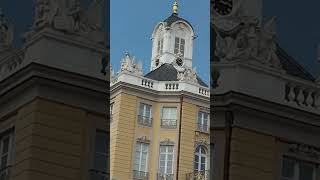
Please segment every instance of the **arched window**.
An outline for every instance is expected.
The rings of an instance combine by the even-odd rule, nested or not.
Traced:
[[[207,151],[205,147],[201,145],[197,147],[195,153],[195,162],[194,167],[195,171],[204,171],[208,168],[206,167],[207,165]]]

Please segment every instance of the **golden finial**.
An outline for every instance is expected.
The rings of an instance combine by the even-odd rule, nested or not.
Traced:
[[[177,0],[175,0],[173,6],[172,7],[173,13],[177,15],[178,13],[178,5]]]

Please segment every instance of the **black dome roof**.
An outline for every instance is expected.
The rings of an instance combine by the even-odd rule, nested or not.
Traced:
[[[179,21],[183,21],[190,25],[193,30],[193,26],[186,20],[178,16],[177,14],[173,13],[171,13],[173,14],[163,21],[167,23],[167,26],[171,26],[174,22]]]
[[[166,64],[162,64],[161,66],[145,75],[144,77],[146,77],[154,80],[161,81],[178,81],[177,75],[178,73],[175,67],[171,64],[165,63]],[[208,87],[208,85],[198,76],[197,75],[197,80],[200,85],[203,86]]]

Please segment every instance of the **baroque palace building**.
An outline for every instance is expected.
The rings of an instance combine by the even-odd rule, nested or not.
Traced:
[[[320,180],[320,140],[320,81],[309,73],[282,49],[276,38],[276,19],[272,18],[264,24],[262,20],[262,10],[263,0],[212,0],[212,19],[211,23],[212,43],[211,69],[212,73],[212,92],[211,97],[214,101],[211,108],[214,112],[210,125],[211,143],[214,147],[212,153],[212,161],[213,179],[219,180]]]
[[[14,48],[12,44],[14,36],[13,25],[4,14],[0,12],[0,180],[95,180],[108,179],[109,143],[109,129],[106,110],[106,100],[108,95],[106,91],[107,78],[101,73],[102,59],[107,55],[103,42],[105,37],[99,24],[100,5],[93,1],[89,8],[82,7],[79,1],[37,0],[34,5],[34,16],[30,31],[25,34],[22,48]]]
[[[198,77],[192,66],[193,43],[196,36],[192,25],[186,20],[178,16],[178,5],[175,1],[172,15],[157,24],[152,33],[152,46],[151,71],[144,75],[142,71],[142,64],[137,62],[128,52],[122,60],[120,70],[116,75],[111,69],[111,100],[110,149],[110,175],[112,180],[127,180],[132,179],[169,180],[178,179],[182,180],[209,179],[210,161],[209,163],[210,152],[209,148],[210,136],[209,132],[210,94],[208,86]]]

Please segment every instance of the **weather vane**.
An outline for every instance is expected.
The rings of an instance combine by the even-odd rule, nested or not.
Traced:
[[[173,4],[172,9],[174,14],[178,14],[178,6],[179,8],[177,0],[175,0]]]

